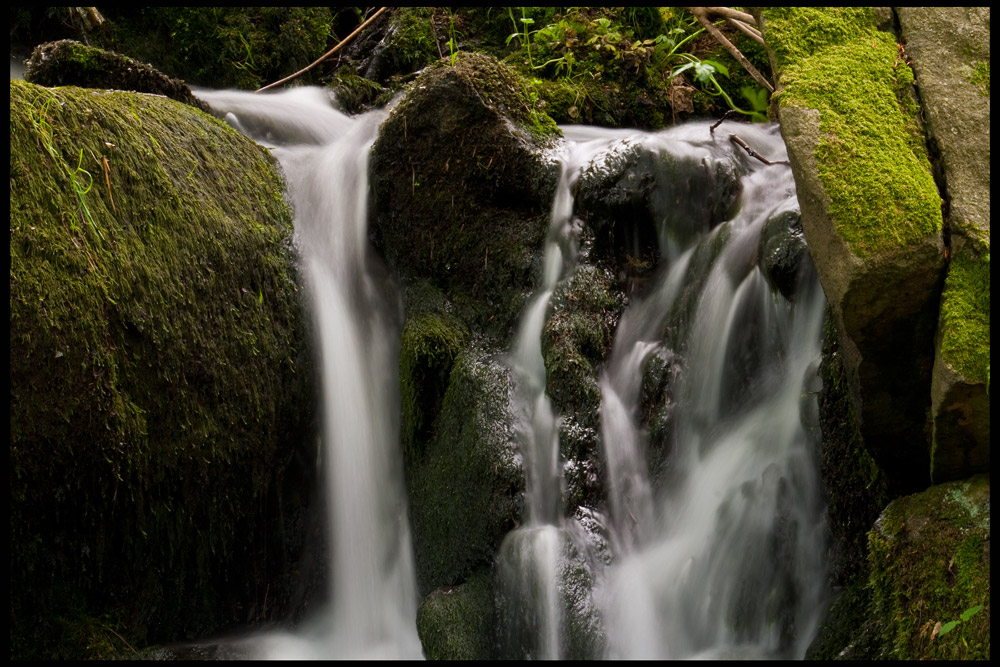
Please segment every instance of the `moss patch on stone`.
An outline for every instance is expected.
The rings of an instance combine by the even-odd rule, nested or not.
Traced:
[[[517,499],[523,491],[523,476],[513,443],[513,416],[510,409],[512,382],[507,369],[497,359],[473,346],[468,346],[454,361],[440,414],[434,425],[434,436],[420,455],[407,463],[410,488],[410,502],[419,591],[424,594],[438,587],[459,584],[474,571],[491,563],[504,534],[517,524],[520,511]]]
[[[401,335],[400,366],[400,381],[402,406],[401,427],[402,444],[409,457],[416,457],[431,434],[431,427],[440,410],[454,360],[459,354],[468,335],[468,330],[463,322],[447,311],[441,310],[434,312],[419,312],[411,315],[404,324]]]
[[[870,256],[884,249],[912,244],[943,229],[940,202],[927,155],[917,107],[911,96],[912,73],[891,34],[879,31],[871,8],[779,8],[765,11],[766,36],[774,57],[782,89],[776,95],[782,108],[795,107],[818,109],[822,136],[816,150],[820,178],[830,199],[830,214],[839,232],[858,256]]]
[[[990,97],[990,62],[975,62],[972,73],[969,78],[969,81],[978,88],[981,95],[985,97]]]
[[[267,562],[261,552],[264,511],[303,433],[300,420],[310,412],[303,326],[291,245],[291,213],[283,198],[283,183],[268,153],[213,117],[159,96],[68,88],[47,89],[12,79],[10,95],[11,558],[13,655],[43,657],[58,649],[48,622],[59,616],[70,591],[80,596],[86,616],[113,615],[113,626],[134,645],[200,635],[227,622],[246,621],[255,597],[251,563]]]
[[[959,252],[950,264],[942,298],[941,317],[939,324],[941,339],[940,350],[943,360],[973,383],[986,383],[989,377],[990,363],[990,255],[988,250],[978,257],[971,252]]]
[[[895,659],[990,659],[990,485],[988,475],[979,475],[968,480],[935,486],[922,493],[898,499],[886,508],[869,536],[873,609],[882,626],[883,637]],[[944,624],[960,619],[962,614],[980,604],[985,607],[944,635],[939,634]]]
[[[493,583],[490,568],[484,568],[477,571],[460,585],[439,588],[426,597],[418,609],[417,618],[417,630],[423,646],[425,659],[434,660],[490,660],[493,625]]]

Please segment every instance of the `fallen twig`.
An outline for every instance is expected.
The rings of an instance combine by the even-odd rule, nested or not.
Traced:
[[[696,17],[706,30],[710,34],[736,59],[753,78],[771,93],[775,92],[774,87],[718,29],[708,17],[709,12],[724,15],[720,8],[688,7],[687,9]],[[727,10],[731,12],[735,10]]]
[[[779,164],[790,165],[790,162],[786,160],[776,161],[769,161],[753,149],[743,140],[739,137],[733,134],[729,135],[729,140],[743,148],[747,152],[749,156],[754,158],[769,166]]]
[[[714,136],[714,130],[723,122],[733,116],[739,113],[731,108],[730,110],[726,111],[720,119],[712,125],[710,127],[710,134]]]
[[[744,23],[756,26],[756,20],[751,14],[726,7],[708,7],[703,8],[707,13],[721,16],[728,19],[734,19]]]
[[[342,40],[322,56],[311,64],[291,75],[261,88],[254,92],[259,93],[288,82],[314,67],[326,59],[346,44],[389,8],[382,7],[350,34]]]
[[[725,19],[732,25],[743,32],[752,39],[763,45],[764,41],[761,33],[755,28],[739,20],[731,18]]]

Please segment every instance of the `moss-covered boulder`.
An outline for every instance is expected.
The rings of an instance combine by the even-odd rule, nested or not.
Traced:
[[[893,35],[879,30],[876,14],[869,8],[780,8],[763,11],[760,23],[772,56],[773,71],[779,76],[778,113],[795,177],[805,235],[840,332],[846,377],[865,444],[888,473],[893,493],[917,491],[929,484],[929,443],[925,432],[939,295],[944,278],[945,248],[943,239],[941,205],[911,89],[913,74]]]
[[[228,625],[269,620],[288,600],[288,560],[302,537],[293,509],[303,507],[311,483],[293,475],[296,460],[309,461],[311,406],[310,369],[291,241],[291,213],[283,198],[283,182],[269,153],[201,111],[160,96],[76,88],[45,88],[12,79],[10,95],[10,318],[11,639],[13,657],[107,657],[112,650],[203,636]]]
[[[121,55],[85,45],[72,40],[62,40],[37,46],[28,62],[24,80],[43,86],[73,86],[125,90],[162,95],[207,111],[207,106],[193,95],[189,87],[182,81],[168,77],[151,66]]]
[[[838,595],[808,653],[806,659],[937,659],[941,660],[990,659],[990,505],[989,476],[979,475],[968,479],[934,486],[923,492],[895,500],[884,509],[868,535],[869,551],[865,572],[848,583]]]
[[[454,360],[439,414],[433,416],[433,435],[407,462],[407,469],[418,587],[423,596],[437,587],[458,585],[478,569],[490,565],[504,535],[519,522],[524,484],[523,473],[514,443],[514,417],[511,410],[512,382],[509,369],[497,358],[470,345]]]
[[[493,583],[490,570],[485,568],[478,571],[465,582],[457,586],[447,586],[436,589],[423,600],[417,612],[417,628],[424,650],[425,659],[434,660],[487,660],[491,658],[494,641]]]
[[[989,8],[899,8],[900,31],[919,84],[921,101],[931,145],[938,154],[938,173],[946,194],[945,221],[948,230],[951,260],[942,298],[931,392],[933,429],[931,472],[935,484],[989,470],[990,453],[989,376],[990,334],[990,187]]]
[[[476,329],[505,332],[512,327],[532,280],[533,261],[540,251],[556,176],[555,165],[542,153],[558,130],[549,118],[536,111],[517,74],[494,59],[477,54],[460,54],[453,64],[446,58],[423,71],[382,127],[371,156],[373,211],[371,235],[392,268],[406,281],[424,277],[455,300],[473,299]]]
[[[922,493],[897,499],[885,509],[869,536],[873,611],[881,626],[881,633],[890,657],[898,659],[990,659],[990,484],[988,475],[981,475],[969,479],[935,486]]]

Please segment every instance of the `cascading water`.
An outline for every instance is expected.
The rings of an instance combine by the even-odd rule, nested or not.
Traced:
[[[814,396],[824,298],[814,274],[806,271],[790,301],[770,289],[756,259],[765,222],[797,207],[790,168],[753,162],[724,138],[734,131],[772,161],[784,160],[784,147],[775,128],[723,125],[714,139],[706,124],[695,124],[635,139],[655,154],[694,166],[739,161],[744,172],[735,215],[701,234],[684,217],[705,203],[688,200],[672,184],[658,184],[671,208],[653,212],[660,225],[660,269],[651,287],[623,313],[601,381],[602,437],[608,474],[611,537],[616,556],[594,597],[604,619],[608,656],[629,658],[750,657],[803,657],[822,611],[824,530],[813,435],[803,423],[815,409]],[[673,435],[666,473],[657,482],[660,494],[653,494],[643,433],[637,420],[644,364],[654,353],[680,371],[670,398]]]
[[[518,389],[519,446],[526,475],[526,523],[506,536],[497,560],[503,652],[514,657],[558,658],[567,656],[565,557],[568,542],[586,551],[583,522],[563,518],[558,416],[548,400],[541,337],[552,292],[575,271],[581,222],[574,215],[574,192],[579,182],[624,146],[632,146],[692,170],[731,169],[739,196],[721,207],[691,180],[658,182],[650,195],[658,228],[660,265],[652,279],[621,316],[609,358],[600,373],[601,432],[607,476],[608,518],[588,509],[589,523],[603,524],[612,557],[590,558],[594,571],[590,605],[600,622],[604,657],[802,657],[824,604],[823,526],[812,434],[804,423],[815,408],[814,387],[824,300],[816,279],[804,279],[788,300],[771,289],[756,260],[764,224],[797,207],[789,168],[754,162],[724,138],[732,130],[773,161],[785,156],[776,128],[725,124],[714,138],[704,123],[656,133],[568,127],[545,251],[542,281],[526,310],[509,358]],[[323,452],[330,523],[331,578],[328,608],[294,633],[273,633],[252,642],[267,657],[421,657],[416,630],[416,590],[398,443],[398,297],[389,296],[372,262],[367,239],[367,155],[386,112],[351,118],[335,110],[323,91],[298,89],[274,95],[203,91],[198,93],[236,127],[273,149],[286,173],[296,216],[295,236],[312,299],[322,364]],[[663,471],[650,472],[646,431],[639,418],[644,371],[653,358],[675,370],[676,380],[667,396],[671,438]],[[710,225],[692,211],[708,207],[727,211]]]
[[[367,155],[387,112],[379,111],[352,119],[336,110],[322,89],[303,88],[266,96],[235,92],[199,91],[199,95],[239,129],[272,149],[286,173],[295,212],[295,236],[311,297],[321,358],[323,433],[322,459],[325,471],[331,564],[328,608],[293,634],[272,634],[253,642],[264,656],[283,658],[422,658],[422,651],[416,631],[416,586],[399,448],[398,348],[399,332],[399,303],[386,296],[384,276],[378,276],[370,261],[367,234]]]

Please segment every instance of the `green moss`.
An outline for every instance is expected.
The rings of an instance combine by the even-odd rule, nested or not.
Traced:
[[[51,586],[65,586],[82,594],[90,616],[112,613],[133,645],[216,628],[229,615],[247,616],[247,589],[226,584],[256,553],[265,500],[297,441],[301,406],[309,394],[297,357],[304,335],[291,251],[291,214],[282,197],[283,184],[268,153],[220,121],[180,103],[157,96],[70,88],[47,89],[12,79],[10,180],[11,498],[12,634],[32,634],[64,604]],[[30,643],[35,656],[55,649],[47,639]]]
[[[596,416],[600,401],[596,368],[604,359],[611,343],[615,315],[620,311],[621,305],[611,293],[613,279],[609,271],[593,265],[583,265],[578,268],[570,279],[560,284],[554,292],[551,303],[551,313],[542,332],[542,347],[548,378],[548,392],[561,414],[578,413],[584,420],[584,427],[596,428],[597,424]]]
[[[392,62],[397,71],[412,72],[440,59],[432,24],[435,7],[402,7],[391,17],[394,33],[385,56]]]
[[[419,451],[428,437],[434,420],[439,412],[453,363],[468,336],[468,330],[458,318],[446,312],[419,313],[409,318],[404,325],[401,336],[400,375],[402,407],[401,436],[404,449],[410,458],[419,457]]]
[[[914,74],[899,55],[893,35],[877,30],[871,8],[782,8],[765,11],[766,33],[783,89],[778,95],[781,108],[799,107],[819,109],[821,137],[816,150],[820,178],[831,200],[830,213],[839,232],[859,256],[870,256],[887,248],[911,244],[942,230],[940,203],[910,89]]]
[[[973,71],[968,80],[979,89],[981,95],[985,97],[990,97],[990,62],[977,62],[973,67]]]
[[[873,613],[880,620],[884,639],[891,648],[891,657],[899,659],[989,659],[989,592],[989,476],[979,475],[968,480],[935,486],[922,493],[898,499],[888,506],[869,535]],[[985,605],[984,609],[946,635],[936,636],[941,624],[959,619],[961,614],[978,605]]]
[[[417,613],[417,629],[423,646],[425,659],[434,660],[486,660],[490,658],[491,638],[493,627],[493,584],[490,568],[482,568],[461,585],[437,589],[425,598]]]
[[[940,353],[945,362],[973,383],[986,383],[989,377],[990,355],[990,255],[987,247],[985,253],[977,257],[971,252],[958,252],[950,264],[941,303],[941,318],[939,324],[941,340]]]
[[[509,372],[501,363],[475,348],[467,348],[454,362],[433,438],[420,459],[409,467],[410,501],[419,590],[424,594],[438,587],[458,584],[474,571],[491,563],[504,535],[517,524],[519,512],[515,499],[523,488],[523,479],[513,447],[513,416],[510,412],[510,395],[512,388]]]
[[[331,9],[326,7],[174,7],[113,8],[101,8],[115,28],[96,45],[123,53],[150,63],[172,76],[203,86],[255,89],[298,71],[311,63],[327,50],[334,18]],[[318,82],[319,68],[299,78],[298,83]]]

